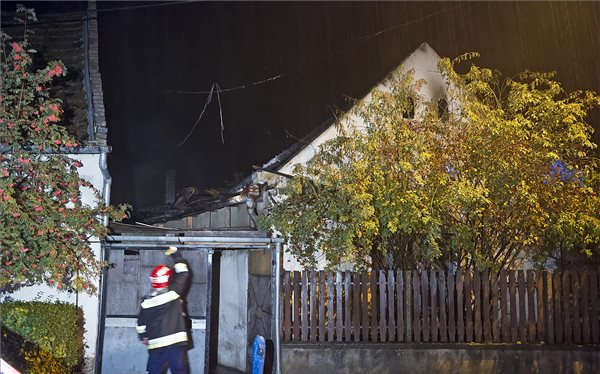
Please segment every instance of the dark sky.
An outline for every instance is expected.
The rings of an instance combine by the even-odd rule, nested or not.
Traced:
[[[220,187],[236,179],[235,174],[248,175],[256,164],[262,164],[331,117],[335,108],[346,108],[348,97],[359,98],[364,94],[423,42],[427,42],[442,56],[454,57],[465,52],[481,52],[477,65],[497,68],[508,76],[524,70],[557,71],[559,79],[567,89],[592,89],[600,92],[600,2],[418,2],[193,2],[187,3],[99,2],[100,55],[110,144],[113,148],[109,165],[113,180],[112,201],[134,203],[134,208],[163,203],[166,169],[176,169],[178,189],[189,186]],[[213,84],[218,84],[223,92],[214,95],[203,116],[186,142],[178,146],[191,131],[203,108]],[[599,129],[600,116],[596,112],[590,120]],[[225,129],[221,133],[220,111]]]

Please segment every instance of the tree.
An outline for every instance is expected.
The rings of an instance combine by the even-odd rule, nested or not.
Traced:
[[[306,166],[297,166],[293,177],[281,189],[282,199],[260,220],[263,228],[275,227],[288,240],[287,248],[308,267],[315,266],[314,254],[321,249],[332,267],[345,260],[354,262],[358,267],[391,268],[418,268],[460,266],[495,269],[511,268],[526,260],[540,265],[565,250],[590,256],[598,253],[600,244],[600,200],[598,196],[599,169],[591,137],[592,128],[584,121],[588,111],[600,104],[600,97],[591,92],[565,92],[552,74],[526,73],[504,80],[498,71],[474,66],[465,74],[455,72],[455,64],[477,55],[473,53],[455,60],[443,59],[439,67],[447,82],[448,109],[440,112],[437,103],[427,103],[417,95],[419,82],[414,82],[411,74],[394,76],[389,83],[390,92],[375,90],[370,98],[357,103],[352,110],[338,121],[339,137],[326,143]],[[421,103],[418,120],[407,118],[414,102]]]
[[[78,171],[82,163],[68,156],[79,149],[80,144],[61,124],[61,101],[52,96],[52,80],[67,74],[65,66],[59,61],[53,61],[38,69],[34,66],[32,56],[35,52],[29,45],[26,32],[22,41],[10,41],[10,37],[2,32],[0,36],[2,49],[0,53],[1,72],[0,91],[0,224],[1,270],[0,287],[5,290],[13,290],[25,285],[45,283],[59,289],[83,291],[93,294],[96,290],[95,284],[100,271],[105,264],[97,259],[92,250],[90,240],[102,238],[108,233],[101,219],[107,215],[115,220],[124,217],[124,207],[104,206],[99,193],[90,182],[81,178]],[[88,206],[82,202],[82,192],[86,189],[92,191],[97,199],[97,206]],[[35,20],[35,12],[19,6],[16,13],[24,20]]]

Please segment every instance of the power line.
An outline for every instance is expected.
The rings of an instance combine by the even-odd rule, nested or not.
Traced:
[[[125,7],[102,8],[91,10],[85,10],[68,12],[50,13],[37,14],[35,15],[41,18],[47,18],[70,16],[79,16],[78,18],[68,19],[36,21],[27,24],[34,25],[52,24],[71,23],[92,20],[96,20],[98,17],[86,17],[87,14],[95,12],[98,13],[106,13],[139,9],[160,7],[199,2],[204,0],[182,0],[178,1],[173,1]],[[22,26],[22,23],[3,23],[2,27],[7,27]]]
[[[279,74],[257,81],[232,87],[221,89],[220,92],[230,92],[270,82],[296,72],[300,71],[336,56],[356,45],[373,39],[383,34],[397,29],[415,24],[436,16],[468,5],[468,3],[461,3],[452,7],[428,14],[417,19],[408,21],[404,23],[392,26],[367,35],[364,35],[356,39],[346,42],[345,45],[335,51],[313,61],[309,63]],[[178,94],[208,94],[208,91],[165,90],[159,91],[159,93]],[[309,54],[305,54],[303,57]]]

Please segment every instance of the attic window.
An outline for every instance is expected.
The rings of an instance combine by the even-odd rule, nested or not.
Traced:
[[[415,115],[415,106],[414,99],[410,96],[407,100],[407,107],[404,111],[402,115],[403,118],[408,119],[414,119]]]
[[[444,120],[448,119],[448,103],[446,99],[442,98],[438,100],[437,108],[438,106],[438,118]]]

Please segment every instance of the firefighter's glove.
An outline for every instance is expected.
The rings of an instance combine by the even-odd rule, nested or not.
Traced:
[[[169,256],[177,252],[178,248],[174,246],[170,246],[164,253],[165,253],[165,255]]]

